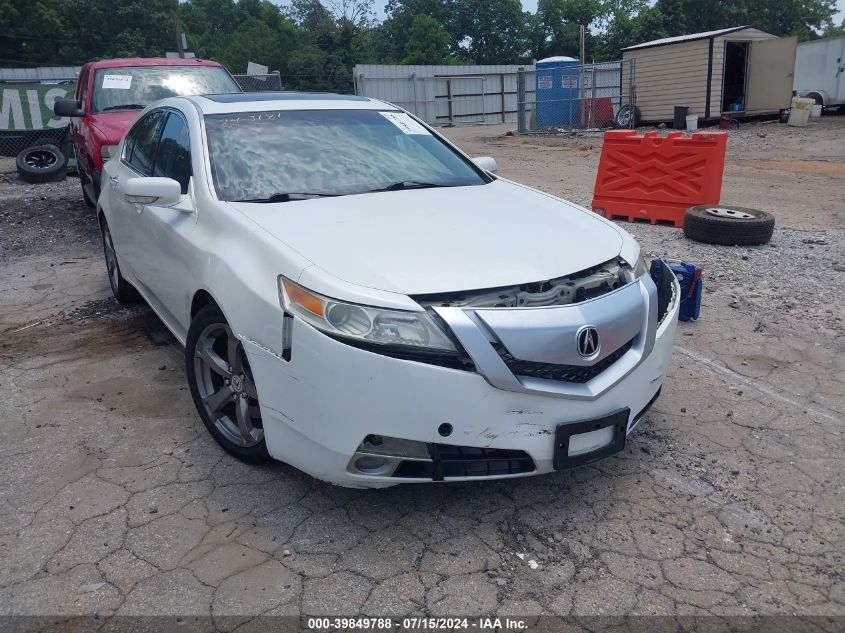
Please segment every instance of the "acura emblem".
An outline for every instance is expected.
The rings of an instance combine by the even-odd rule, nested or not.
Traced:
[[[595,327],[589,326],[584,326],[577,331],[576,338],[576,344],[578,353],[582,358],[589,359],[594,357],[598,354],[600,345],[598,332]]]

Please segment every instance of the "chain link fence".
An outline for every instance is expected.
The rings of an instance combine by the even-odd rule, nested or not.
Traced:
[[[45,82],[31,81],[0,82],[0,156],[14,157],[24,149],[37,145],[50,144],[56,145],[67,155],[72,155],[68,133],[69,119],[58,117],[53,113],[53,105],[57,99],[72,98],[76,89],[76,77]]]
[[[244,92],[255,92],[278,91],[284,90],[280,74],[276,73],[269,74],[255,74],[251,75],[239,74],[233,76],[240,87]]]
[[[517,76],[517,121],[519,134],[554,134],[576,131],[597,130],[613,128],[633,128],[636,124],[636,115],[634,66],[632,61],[611,62],[580,65],[576,64],[541,67],[529,70],[519,70]]]
[[[347,94],[354,94],[354,89],[352,76],[346,76],[295,74],[284,75],[277,73],[262,75],[233,75],[241,88],[246,92],[281,91],[328,92]]]

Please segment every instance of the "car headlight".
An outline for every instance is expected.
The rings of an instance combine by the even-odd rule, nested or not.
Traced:
[[[101,145],[101,157],[103,161],[107,160],[116,154],[119,145]]]
[[[648,272],[648,266],[642,254],[641,250],[636,263],[633,267],[633,273],[634,279],[638,279],[640,277],[644,275]]]
[[[344,302],[318,294],[280,276],[278,281],[281,305],[287,312],[296,316],[315,328],[331,336],[347,338],[376,344],[409,346],[416,348],[451,352],[456,351],[456,346],[428,313],[379,308]]]

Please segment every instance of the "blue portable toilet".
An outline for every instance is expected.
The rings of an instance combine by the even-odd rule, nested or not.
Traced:
[[[576,58],[564,56],[555,56],[539,60],[535,65],[536,89],[536,123],[538,129],[555,126],[568,126],[580,124],[579,83],[579,69],[580,61]]]

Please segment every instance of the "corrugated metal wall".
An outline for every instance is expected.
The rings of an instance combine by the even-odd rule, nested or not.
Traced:
[[[0,81],[8,81],[12,82],[27,81],[51,81],[72,79],[76,78],[81,70],[81,66],[73,67],[48,67],[26,68],[0,68]]]
[[[356,65],[353,70],[353,76],[356,94],[381,99],[399,106],[413,113],[430,124],[465,123],[496,123],[516,121],[517,101],[517,69],[534,70],[532,65]]]

